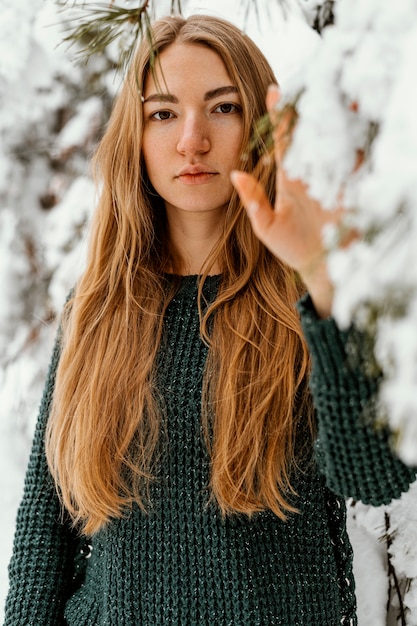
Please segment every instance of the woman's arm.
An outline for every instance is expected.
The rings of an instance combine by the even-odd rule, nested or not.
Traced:
[[[4,626],[57,626],[64,624],[63,609],[66,600],[78,583],[78,575],[76,563],[81,563],[79,552],[81,545],[74,532],[63,518],[61,507],[52,478],[48,470],[44,449],[45,428],[50,409],[55,379],[55,374],[60,352],[59,335],[54,348],[40,408],[40,412],[25,480],[24,494],[17,516],[13,553],[9,568],[9,590],[6,602]]]
[[[378,380],[367,375],[361,356],[361,333],[353,328],[345,332],[340,331],[332,319],[319,319],[310,298],[306,295],[299,304],[302,324],[312,358],[312,368],[310,384],[317,415],[316,459],[330,489],[340,496],[350,497],[375,506],[388,503],[405,492],[416,477],[416,469],[405,466],[396,456],[390,444],[390,432],[388,428],[376,423],[375,398],[378,388]]]
[[[361,363],[349,360],[346,350],[347,342],[355,340],[355,332],[342,333],[330,317],[333,297],[333,288],[328,276],[322,232],[326,224],[339,222],[344,214],[341,206],[331,211],[323,209],[319,203],[310,197],[303,181],[288,179],[281,165],[290,136],[289,130],[292,121],[289,113],[283,115],[274,132],[275,152],[277,167],[276,202],[272,208],[262,187],[252,175],[242,172],[232,173],[232,181],[246,208],[255,233],[271,252],[298,272],[306,287],[309,295],[299,305],[304,332],[312,357],[311,387],[318,417],[317,459],[331,489],[340,495],[353,497],[375,505],[382,504],[400,496],[415,478],[415,470],[407,467],[396,458],[390,446],[388,428],[376,426],[371,406],[377,390],[378,381],[366,376]],[[280,95],[276,87],[268,91],[267,106],[272,118],[276,115],[275,108]]]

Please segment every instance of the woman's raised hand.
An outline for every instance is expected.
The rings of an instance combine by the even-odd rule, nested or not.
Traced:
[[[323,242],[323,228],[327,224],[340,222],[344,209],[326,210],[308,194],[305,184],[300,180],[292,180],[287,177],[281,164],[290,140],[290,130],[293,113],[289,111],[281,115],[274,131],[274,149],[277,166],[276,195],[275,208],[272,207],[262,187],[253,175],[235,170],[230,177],[246,209],[255,233],[274,255],[297,271],[309,292],[319,316],[326,317],[331,313],[333,290],[327,272],[326,255]],[[280,96],[278,87],[272,85],[268,91],[266,103],[272,122],[276,121],[278,114],[276,108]]]

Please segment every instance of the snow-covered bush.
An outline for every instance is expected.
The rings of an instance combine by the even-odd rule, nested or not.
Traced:
[[[287,97],[293,97],[291,90],[302,90],[297,107],[300,117],[286,165],[291,175],[304,178],[308,183],[312,194],[330,208],[335,206],[341,190],[348,212],[346,223],[361,233],[361,238],[348,249],[338,250],[329,237],[331,273],[337,288],[333,314],[344,327],[353,321],[366,331],[375,342],[374,357],[383,374],[381,396],[381,419],[387,419],[394,433],[397,452],[405,462],[417,465],[417,288],[417,119],[417,92],[413,79],[417,49],[417,6],[413,0],[403,0],[393,3],[389,0],[338,0],[334,5],[335,24],[324,29],[320,41],[306,65],[297,85],[292,84]],[[364,152],[364,164],[354,172],[358,150]]]

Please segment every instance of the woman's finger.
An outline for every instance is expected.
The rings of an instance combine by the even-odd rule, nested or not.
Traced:
[[[286,150],[291,142],[292,132],[294,126],[295,116],[295,110],[291,107],[285,107],[279,111],[278,106],[281,96],[280,91],[277,85],[270,85],[266,97],[266,105],[274,131],[273,130],[275,159],[278,167],[282,163]]]
[[[255,234],[261,239],[263,239],[274,218],[274,214],[273,210],[261,184],[257,181],[255,177],[245,172],[234,170],[231,174],[231,180],[235,188],[238,193],[251,221]]]
[[[277,84],[271,84],[268,88],[266,99],[266,106],[271,119],[272,124],[275,125],[276,121],[275,117],[277,112],[277,106],[281,96],[279,88]]]

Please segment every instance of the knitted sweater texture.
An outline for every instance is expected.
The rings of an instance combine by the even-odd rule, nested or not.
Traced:
[[[137,506],[123,519],[114,520],[90,539],[80,538],[65,521],[47,467],[44,452],[44,436],[59,356],[59,342],[55,345],[26,477],[24,495],[18,513],[13,557],[9,566],[10,586],[6,607],[5,626],[317,626],[356,625],[352,554],[345,526],[345,497],[350,496],[378,506],[400,496],[414,478],[414,473],[391,454],[387,431],[375,430],[360,417],[376,385],[350,366],[344,347],[349,334],[340,332],[331,320],[317,320],[307,298],[299,304],[304,330],[313,358],[311,385],[317,412],[318,432],[314,463],[297,480],[299,513],[282,522],[269,511],[252,516],[236,515],[223,519],[214,503],[208,503],[209,460],[202,433],[200,409],[203,371],[208,351],[199,334],[196,277],[183,277],[180,289],[168,308],[159,360],[158,384],[165,399],[167,441],[151,496],[152,506],[145,515]],[[219,280],[211,276],[203,287],[208,298],[214,297]]]

